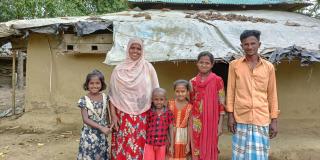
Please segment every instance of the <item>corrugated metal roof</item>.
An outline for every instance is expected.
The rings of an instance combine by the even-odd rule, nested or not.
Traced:
[[[291,3],[303,3],[303,0],[236,0],[238,1],[232,0],[128,0],[129,2],[133,2],[150,3],[172,3],[191,4],[222,4],[241,5],[259,5],[272,4]]]
[[[227,62],[230,56],[241,56],[239,35],[246,29],[256,29],[262,31],[261,39],[262,43],[260,53],[262,54],[272,52],[278,48],[282,48],[295,45],[300,46],[309,50],[315,50],[319,51],[320,37],[320,27],[320,20],[305,16],[300,14],[288,12],[255,10],[245,11],[185,11],[173,10],[169,11],[155,10],[149,10],[142,12],[127,12],[122,14],[121,18],[118,16],[115,17],[117,21],[113,21],[114,39],[114,45],[107,55],[105,63],[110,64],[117,64],[125,59],[125,50],[128,40],[132,37],[138,37],[144,39],[145,58],[151,62],[164,61],[189,60],[196,60],[198,53],[205,51],[211,51],[216,59],[225,59]],[[228,20],[228,15],[232,17],[242,16],[242,18],[232,18]],[[261,18],[262,21],[255,21],[256,18]],[[249,21],[242,21],[243,18]],[[221,17],[216,20],[216,16]],[[131,17],[137,17],[136,19]]]
[[[111,50],[107,55],[106,63],[111,64],[116,64],[122,61],[125,57],[125,50],[128,40],[133,37],[138,37],[144,39],[146,58],[150,62],[164,61],[187,60],[195,60],[201,51],[209,51],[214,53],[215,58],[227,60],[226,58],[236,55],[241,55],[239,35],[246,29],[256,29],[262,31],[261,42],[261,54],[272,52],[278,48],[282,48],[292,46],[299,46],[304,48],[308,51],[315,50],[319,53],[320,37],[320,20],[299,14],[295,13],[279,11],[252,10],[242,11],[217,11],[207,10],[197,11],[175,10],[164,11],[162,10],[148,10],[146,11],[127,11],[102,15],[94,17],[68,17],[44,19],[18,20],[2,23],[0,23],[0,43],[2,38],[9,38],[15,36],[24,36],[31,32],[38,33],[60,35],[66,26],[73,26],[80,22],[99,22],[108,24],[111,20],[113,24],[113,38],[114,45]],[[281,53],[287,53],[285,48]],[[54,29],[55,25],[60,27]],[[231,15],[231,19],[227,18]],[[49,29],[51,25],[53,29]],[[97,30],[100,28],[92,28]]]
[[[167,8],[183,10],[187,9],[196,10],[212,9],[219,10],[273,10],[292,11],[300,9],[307,6],[311,5],[311,3],[306,1],[300,0],[236,0],[238,1],[232,0],[128,0],[132,6],[137,6],[142,9],[156,9]]]

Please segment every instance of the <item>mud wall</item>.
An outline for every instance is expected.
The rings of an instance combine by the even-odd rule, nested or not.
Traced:
[[[110,75],[113,67],[109,67],[102,63],[105,57],[105,54],[62,54],[59,45],[59,39],[55,37],[33,34],[32,34],[29,41],[28,48],[28,52],[26,84],[26,109],[33,109],[51,107],[62,107],[59,109],[63,110],[75,108],[78,98],[86,93],[82,90],[82,85],[84,82],[87,74],[94,69],[98,69],[104,73],[107,79]]]
[[[290,119],[308,119],[319,118],[320,112],[320,64],[318,63],[312,64],[307,67],[301,67],[299,61],[290,62],[286,61],[276,66],[277,83],[278,87],[279,106],[281,111],[281,118]]]
[[[53,37],[41,35],[33,34],[30,38],[28,46],[27,76],[26,81],[27,85],[26,94],[26,105],[27,109],[35,109],[45,107],[62,107],[74,107],[79,97],[85,93],[82,88],[86,74],[95,68],[101,70],[105,75],[107,83],[109,80],[113,66],[109,66],[102,63],[105,57],[105,54],[97,55],[99,54],[81,54],[77,55],[67,54],[61,54],[59,50],[58,43],[59,39]],[[161,87],[168,89],[168,97],[172,97],[172,84],[175,79],[189,79],[196,74],[195,64],[191,62],[181,62],[177,63],[167,62],[160,62],[158,63],[154,63],[155,68],[157,71]]]

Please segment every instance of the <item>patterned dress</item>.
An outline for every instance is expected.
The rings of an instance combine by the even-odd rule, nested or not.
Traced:
[[[107,150],[108,146],[107,141],[107,136],[98,129],[93,128],[85,124],[83,124],[83,128],[82,128],[79,146],[79,152],[77,158],[79,160],[108,160]],[[108,117],[108,111],[107,113],[108,105],[108,100],[105,95],[104,97],[103,95],[104,99],[105,102],[95,101],[88,99],[86,100],[85,96],[79,99],[78,106],[82,109],[87,109],[89,119],[90,119],[103,126],[105,126],[109,123],[106,117]],[[90,104],[87,103],[92,103]]]
[[[185,105],[183,108],[179,109],[176,106],[175,100],[170,100],[169,103],[169,108],[172,112],[174,115],[174,152],[173,157],[170,157],[170,160],[185,160],[187,159],[186,150],[186,146],[188,142],[188,126],[189,118],[191,113],[192,107],[192,105],[190,104]]]
[[[212,82],[201,82],[200,79],[199,75],[191,79],[192,92],[191,90],[190,94],[190,98],[193,106],[192,111],[192,117],[191,115],[192,121],[192,143],[191,141],[192,149],[192,154],[193,160],[198,160],[201,156],[200,149],[203,144],[200,144],[202,132],[203,132],[204,124],[205,123],[209,124],[214,122],[205,122],[203,121],[205,113],[203,111],[208,109],[204,107],[204,97],[208,95],[206,95],[208,88],[211,83]],[[219,77],[212,73],[211,72],[213,78],[209,81],[214,81],[214,86],[213,86],[216,90],[217,95],[216,96],[211,98],[212,101],[217,100],[218,106],[213,110],[217,110],[220,114],[224,114],[225,98],[225,93],[224,89],[223,80]],[[213,131],[217,132],[218,128],[212,128],[212,132]],[[218,151],[217,146],[212,146],[216,148],[215,150]],[[217,139],[219,139],[216,137],[212,137]],[[209,83],[205,85],[204,86],[205,83]],[[215,124],[216,126],[219,124]],[[207,80],[205,81],[208,81],[208,77]]]
[[[133,115],[127,114],[119,110],[117,110],[117,116],[119,117],[120,125],[119,129],[117,132],[113,132],[112,137],[112,144],[111,149],[112,155],[111,159],[114,160],[142,160],[143,158],[143,154],[144,146],[146,142],[147,116],[147,112],[145,112],[139,115]]]

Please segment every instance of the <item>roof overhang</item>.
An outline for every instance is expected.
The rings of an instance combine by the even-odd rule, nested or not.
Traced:
[[[94,17],[68,17],[44,19],[39,19],[12,21],[4,23],[0,23],[0,38],[11,41],[15,36],[26,37],[31,32],[60,36],[65,33],[65,29],[69,27],[79,28],[73,31],[79,36],[95,33],[100,30],[111,30],[113,33],[113,48],[108,52],[105,63],[110,64],[119,64],[125,57],[125,50],[128,40],[133,37],[138,37],[144,40],[146,56],[147,60],[152,62],[165,61],[183,61],[195,60],[201,51],[209,51],[213,53],[216,59],[224,60],[228,63],[232,58],[243,55],[239,45],[240,43],[239,36],[245,29],[256,29],[262,31],[261,42],[262,40],[261,53],[264,54],[274,52],[280,48],[281,53],[289,53],[288,50],[281,50],[291,46],[301,46],[306,52],[306,57],[310,53],[318,55],[320,44],[320,20],[292,12],[256,10],[236,11],[223,11],[203,10],[199,11],[181,10],[171,10],[167,11],[159,10],[149,10],[145,11],[127,11],[102,15]],[[295,47],[293,47],[294,55],[303,51],[295,52]],[[310,58],[311,61],[319,58]]]
[[[179,9],[204,10],[212,9],[217,10],[272,10],[289,11],[293,11],[312,5],[312,3],[302,2],[289,2],[269,3],[259,3],[258,1],[255,3],[248,3],[244,1],[238,2],[222,3],[216,2],[212,3],[208,2],[209,3],[188,2],[188,3],[183,2],[177,3],[179,2],[169,1],[145,1],[141,0],[143,1],[129,1],[132,6],[134,7],[138,7],[144,10],[149,9],[163,9],[161,8]]]

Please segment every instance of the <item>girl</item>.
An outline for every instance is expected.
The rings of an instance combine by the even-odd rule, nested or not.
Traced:
[[[153,90],[152,97],[152,106],[150,110],[148,111],[147,120],[148,127],[147,130],[147,138],[144,150],[144,160],[165,160],[167,140],[168,134],[169,132],[170,142],[169,152],[172,154],[173,152],[173,115],[170,110],[169,111],[166,107],[166,91],[161,88],[157,88]]]
[[[224,112],[225,96],[224,91],[223,82],[222,78],[211,72],[212,68],[214,64],[214,59],[213,55],[209,52],[202,52],[198,55],[197,64],[199,74],[191,80],[192,89],[190,95],[191,102],[193,106],[192,113],[192,139],[191,143],[192,149],[192,160],[218,160],[218,138],[222,133],[222,123]]]
[[[87,75],[85,83],[83,85],[84,90],[88,91],[87,95],[80,98],[78,105],[81,109],[81,112],[84,124],[82,129],[79,147],[78,160],[108,160],[107,153],[107,135],[111,132],[112,124],[110,128],[106,126],[110,124],[108,104],[108,100],[105,94],[100,92],[106,89],[106,85],[104,81],[104,77],[102,73],[98,70],[94,70]]]
[[[170,109],[174,115],[174,142],[173,140],[174,146],[174,154],[170,156],[170,160],[186,160],[187,158],[187,153],[189,153],[190,149],[190,138],[188,128],[189,123],[189,119],[191,112],[192,106],[188,101],[187,96],[189,95],[190,85],[189,87],[189,82],[185,80],[178,80],[176,81],[175,81],[173,87],[174,85],[175,98],[174,100],[170,100],[168,104]]]

